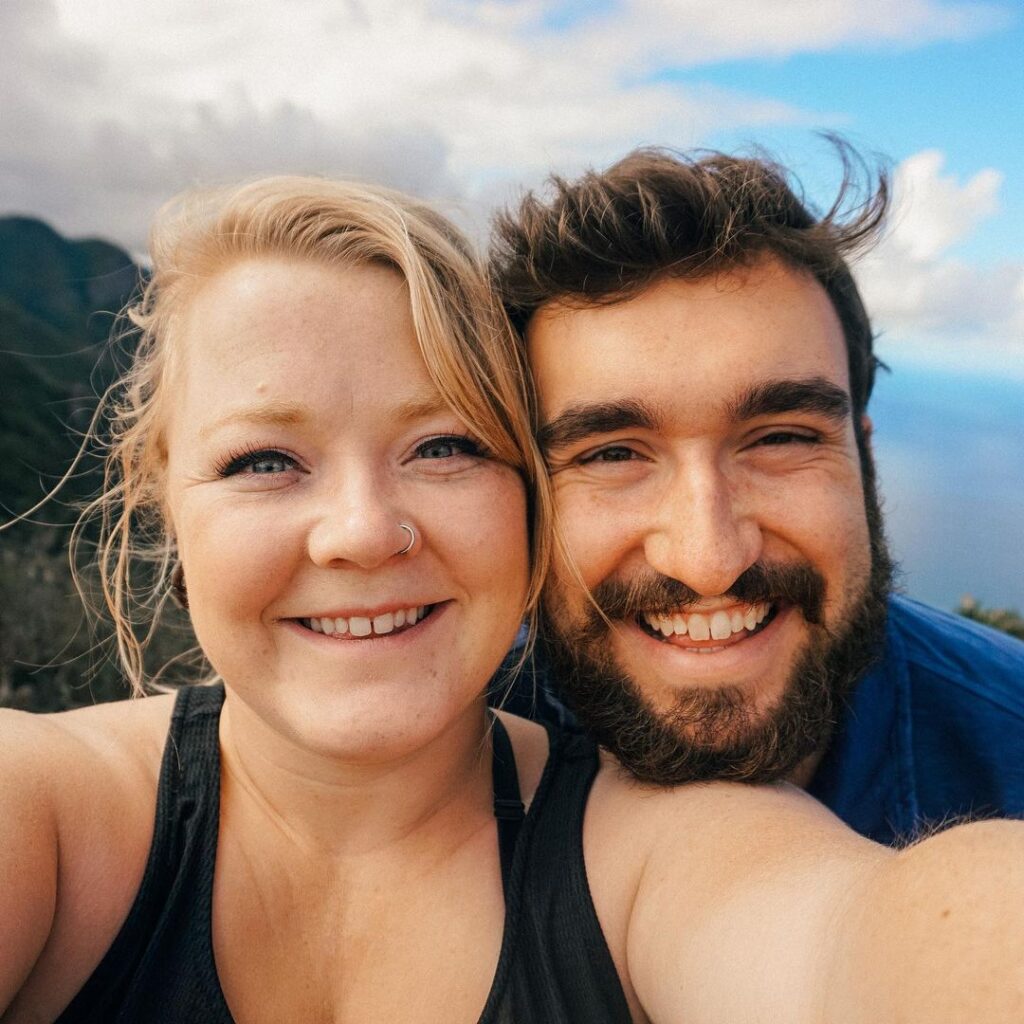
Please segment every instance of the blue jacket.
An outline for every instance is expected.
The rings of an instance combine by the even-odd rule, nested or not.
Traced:
[[[968,817],[1024,817],[1024,643],[999,632],[903,597],[890,599],[885,648],[881,661],[861,679],[848,699],[846,711],[807,790],[857,831],[875,841],[892,845],[911,840],[927,829]],[[503,704],[510,710],[567,729],[576,724],[548,687],[544,667],[528,662]],[[491,698],[497,704],[497,686]]]
[[[808,789],[854,829],[876,841],[891,844],[915,838],[922,830],[967,817],[1024,816],[1024,643],[989,628],[900,596],[890,600],[884,659],[863,677],[849,699],[847,710]]]

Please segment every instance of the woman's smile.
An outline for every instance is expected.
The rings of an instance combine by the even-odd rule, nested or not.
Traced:
[[[417,626],[422,627],[426,619],[443,611],[450,602],[442,602],[400,607],[388,611],[317,615],[284,621],[298,624],[303,630],[330,640],[360,641],[402,637],[414,630]]]

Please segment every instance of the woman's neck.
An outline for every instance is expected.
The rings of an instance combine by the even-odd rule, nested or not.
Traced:
[[[491,761],[484,702],[474,702],[439,734],[389,760],[350,760],[304,749],[290,738],[279,734],[241,701],[232,699],[229,691],[221,717],[222,826],[236,832],[257,831],[267,840],[274,831],[283,842],[308,856],[341,860],[403,845],[433,836],[452,844],[478,830],[492,815]]]

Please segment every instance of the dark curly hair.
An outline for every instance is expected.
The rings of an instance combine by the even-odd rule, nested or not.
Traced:
[[[685,155],[654,148],[637,149],[603,172],[589,171],[573,182],[554,175],[549,181],[550,195],[527,192],[517,209],[499,214],[494,223],[489,273],[515,329],[522,335],[535,310],[551,300],[586,305],[613,303],[634,295],[663,275],[694,279],[750,264],[768,254],[811,273],[826,290],[841,323],[847,348],[855,429],[862,444],[860,425],[880,363],[874,354],[871,324],[846,260],[875,240],[889,204],[889,178],[884,166],[871,167],[846,141],[828,135],[842,164],[842,182],[835,202],[825,214],[816,217],[803,198],[799,184],[785,168],[768,158],[745,158],[714,152]]]

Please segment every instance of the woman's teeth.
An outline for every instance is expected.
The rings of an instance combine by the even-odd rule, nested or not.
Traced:
[[[695,641],[728,639],[735,633],[755,630],[771,611],[771,604],[762,602],[757,604],[737,606],[727,610],[720,610],[709,614],[697,612],[687,614],[679,613],[668,615],[643,613],[642,618],[652,629],[667,638],[675,635],[686,636]]]
[[[386,635],[399,628],[414,625],[426,615],[429,606],[417,606],[406,609],[400,609],[392,613],[385,613],[372,618],[359,616],[330,618],[326,617],[303,619],[302,623],[315,632],[333,636],[341,636],[350,635],[358,638],[374,635]]]

